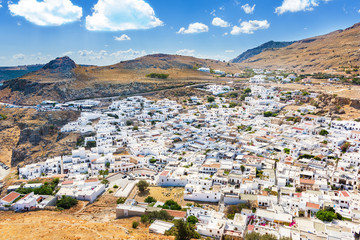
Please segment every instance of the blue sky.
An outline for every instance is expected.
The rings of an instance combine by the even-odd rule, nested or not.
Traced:
[[[7,66],[40,63],[45,63],[58,56],[68,55],[78,63],[101,65],[106,65],[152,53],[163,53],[189,55],[205,58],[228,60],[247,50],[270,40],[282,41],[297,40],[323,34],[348,27],[360,21],[360,1],[356,0],[200,0],[16,0],[10,1],[0,0],[0,66]]]

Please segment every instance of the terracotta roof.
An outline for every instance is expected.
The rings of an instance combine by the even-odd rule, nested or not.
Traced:
[[[303,128],[293,127],[293,129],[303,131],[304,129]]]
[[[164,171],[159,175],[161,176],[165,176],[170,172],[168,171]]]
[[[351,130],[351,133],[358,134],[360,134],[360,131],[353,130],[352,132]]]
[[[351,196],[347,193],[349,192],[343,191],[341,191],[341,192],[344,197],[348,197]]]
[[[89,180],[85,180],[85,182],[97,182],[99,180],[97,179],[87,179]]]
[[[16,192],[12,192],[10,193],[1,199],[2,201],[6,202],[11,203],[20,196],[20,194]]]
[[[73,180],[69,180],[62,182],[62,185],[68,185],[73,184]]]
[[[248,231],[253,231],[255,226],[253,225],[248,225]]]
[[[170,215],[177,218],[184,218],[186,216],[186,212],[184,211],[168,210],[166,210],[169,214]]]
[[[316,182],[315,181],[310,179],[306,179],[300,178],[300,184],[307,184],[312,185]]]
[[[294,196],[298,197],[299,199],[302,195],[302,193],[300,192],[296,192],[298,193],[294,193]]]
[[[306,205],[306,207],[310,208],[319,209],[320,209],[320,205],[318,204],[307,202]]]

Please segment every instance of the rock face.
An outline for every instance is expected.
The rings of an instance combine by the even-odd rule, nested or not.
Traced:
[[[66,56],[64,57],[60,57],[53,60],[46,64],[42,69],[44,70],[48,70],[52,73],[59,73],[66,74],[68,73],[75,68],[76,68],[76,64],[73,60]]]
[[[10,166],[14,167],[20,164],[35,162],[39,160],[43,160],[49,157],[69,153],[75,146],[77,134],[70,133],[70,134],[60,133],[60,128],[67,123],[78,118],[79,114],[78,112],[67,111],[63,112],[37,112],[33,109],[18,109],[0,108],[0,111],[7,116],[7,119],[1,121],[0,128],[0,152],[7,153],[0,156],[0,160]]]

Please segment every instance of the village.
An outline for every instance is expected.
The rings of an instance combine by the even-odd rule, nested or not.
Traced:
[[[283,91],[275,87],[263,86],[265,80],[272,80],[264,75],[256,75],[250,78],[248,88],[234,89],[232,85],[206,85],[203,90],[209,93],[207,97],[193,96],[182,102],[166,99],[151,100],[142,96],[132,96],[113,101],[106,109],[96,108],[102,101],[87,100],[61,104],[49,101],[38,107],[40,111],[63,108],[73,108],[82,111],[78,119],[63,126],[60,131],[65,133],[76,132],[82,134],[70,155],[62,155],[18,168],[19,179],[27,180],[28,184],[12,185],[7,188],[8,194],[0,200],[0,210],[27,211],[42,209],[55,205],[57,201],[65,196],[82,201],[94,202],[105,193],[110,193],[119,199],[116,211],[116,218],[126,218],[134,216],[144,216],[165,209],[171,218],[188,220],[193,218],[196,232],[202,236],[217,239],[242,239],[253,232],[263,235],[273,235],[278,239],[353,239],[360,234],[360,197],[358,193],[360,157],[360,122],[343,120],[314,114],[316,107],[308,103],[310,99],[317,97],[318,93],[301,91]],[[161,202],[152,194],[142,202],[134,198],[154,187],[164,189],[170,188],[179,189],[176,200]],[[174,226],[170,219],[156,218],[149,227],[150,232],[165,234]],[[297,111],[285,108],[300,101],[305,103]],[[278,79],[283,82],[294,81],[295,75]],[[53,180],[45,183],[34,181],[44,178]]]

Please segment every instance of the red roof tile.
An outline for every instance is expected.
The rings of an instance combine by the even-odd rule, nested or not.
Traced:
[[[318,204],[307,202],[306,205],[306,207],[310,208],[319,209],[320,209],[320,205]]]
[[[2,201],[6,202],[11,203],[15,200],[20,196],[20,194],[16,192],[12,192],[10,193],[1,199]]]

